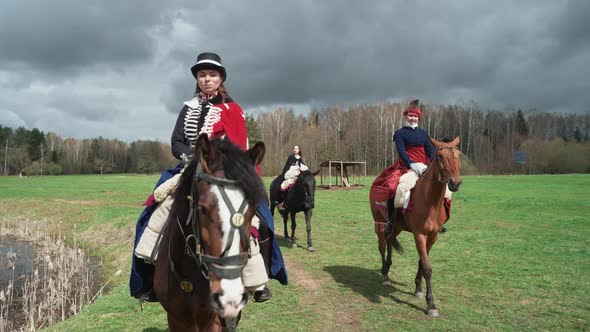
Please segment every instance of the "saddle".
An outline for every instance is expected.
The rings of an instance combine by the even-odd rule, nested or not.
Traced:
[[[379,208],[383,209],[387,217],[387,220],[391,221],[392,225],[398,222],[402,225],[403,229],[407,229],[407,226],[404,220],[403,215],[411,210],[411,191],[415,186],[420,176],[415,171],[411,170],[401,176],[394,197],[390,198],[386,201],[377,201],[375,202]],[[445,195],[445,199],[444,203],[447,216],[450,217],[450,209],[452,193],[447,187]],[[374,225],[377,232],[385,230],[385,225]]]
[[[415,187],[416,183],[419,178],[418,174],[411,170],[401,176],[397,187],[394,196],[386,200],[380,201],[375,201],[376,205],[385,213],[389,220],[391,220],[392,213],[394,213],[394,209],[406,209],[409,205],[411,189]]]

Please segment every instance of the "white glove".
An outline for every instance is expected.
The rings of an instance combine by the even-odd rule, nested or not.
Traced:
[[[411,163],[410,166],[410,168],[416,172],[420,177],[428,167],[423,163]]]
[[[182,162],[186,165],[185,166],[189,164],[193,157],[193,155],[188,155],[185,153],[183,153],[180,157]]]

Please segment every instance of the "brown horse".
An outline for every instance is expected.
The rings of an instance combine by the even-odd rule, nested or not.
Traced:
[[[258,203],[264,196],[264,187],[253,165],[260,163],[265,151],[264,144],[260,142],[247,152],[225,140],[209,140],[205,134],[197,138],[194,159],[183,172],[174,195],[175,200],[162,236],[154,277],[154,289],[158,299],[166,311],[170,331],[210,331],[235,330],[241,312],[249,297],[240,278],[248,257],[251,221],[255,213]]]
[[[447,143],[431,139],[436,149],[435,158],[431,162],[427,170],[417,182],[411,192],[412,210],[405,214],[397,213],[397,217],[394,223],[394,231],[386,237],[383,231],[383,226],[387,221],[386,213],[379,209],[374,200],[370,199],[370,206],[374,221],[379,242],[379,249],[382,260],[381,272],[385,283],[391,282],[388,276],[391,263],[392,246],[400,253],[403,249],[395,237],[403,230],[413,233],[416,246],[419,256],[418,269],[415,280],[415,296],[419,298],[423,297],[422,284],[422,277],[426,279],[427,293],[426,297],[427,305],[427,315],[434,317],[440,316],[434,302],[434,298],[431,285],[432,268],[428,255],[438,236],[440,230],[449,217],[443,203],[447,186],[453,192],[457,191],[462,182],[460,174],[461,160],[461,153],[457,147],[460,141],[459,136],[451,142]],[[387,248],[387,257],[384,256]]]

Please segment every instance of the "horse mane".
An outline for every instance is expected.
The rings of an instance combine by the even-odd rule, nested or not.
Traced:
[[[306,170],[301,172],[299,177],[300,181],[308,180],[312,180],[316,177],[313,174],[310,170]]]
[[[215,139],[211,141],[223,155],[222,164],[226,178],[237,181],[238,186],[243,192],[246,198],[250,202],[254,202],[258,203],[261,199],[265,198],[265,189],[262,180],[258,175],[251,159],[241,148],[227,140]]]
[[[221,160],[224,173],[226,178],[237,181],[237,185],[243,192],[248,202],[258,202],[264,198],[265,190],[262,181],[256,172],[251,160],[247,154],[237,146],[227,140],[219,139],[214,139],[209,141],[212,145],[212,150],[216,150]],[[186,167],[179,179],[174,195],[175,200],[172,209],[175,210],[180,206],[186,206],[185,202],[181,199],[176,199],[190,196],[196,171],[198,167],[199,162],[198,158],[194,158]],[[197,200],[198,196],[193,198]]]

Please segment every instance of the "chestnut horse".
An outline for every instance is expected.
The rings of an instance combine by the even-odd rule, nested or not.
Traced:
[[[210,331],[235,330],[241,312],[249,297],[240,278],[248,259],[251,222],[259,202],[264,196],[264,187],[253,165],[260,163],[265,151],[264,145],[261,141],[248,151],[243,151],[228,141],[216,139],[210,141],[205,133],[196,140],[195,157],[182,174],[174,195],[175,200],[162,236],[154,276],[154,292],[167,313],[169,331]]]
[[[417,182],[411,193],[412,209],[405,214],[397,213],[397,218],[394,222],[394,231],[386,237],[383,231],[383,227],[376,227],[382,264],[381,272],[385,283],[390,283],[388,275],[391,263],[392,246],[399,252],[403,250],[396,237],[402,230],[412,232],[419,257],[418,268],[415,280],[415,296],[419,298],[423,297],[422,284],[422,276],[426,281],[427,292],[426,296],[427,306],[427,315],[434,317],[440,316],[434,302],[434,298],[431,284],[432,268],[428,255],[438,236],[440,230],[449,217],[444,205],[444,197],[447,187],[453,192],[457,191],[462,182],[460,174],[461,160],[461,153],[457,147],[460,141],[459,136],[451,142],[447,143],[431,139],[436,149],[435,156],[428,168]],[[387,212],[379,209],[374,200],[370,199],[370,207],[376,226],[387,222]],[[385,257],[385,249],[387,249],[387,257]]]

